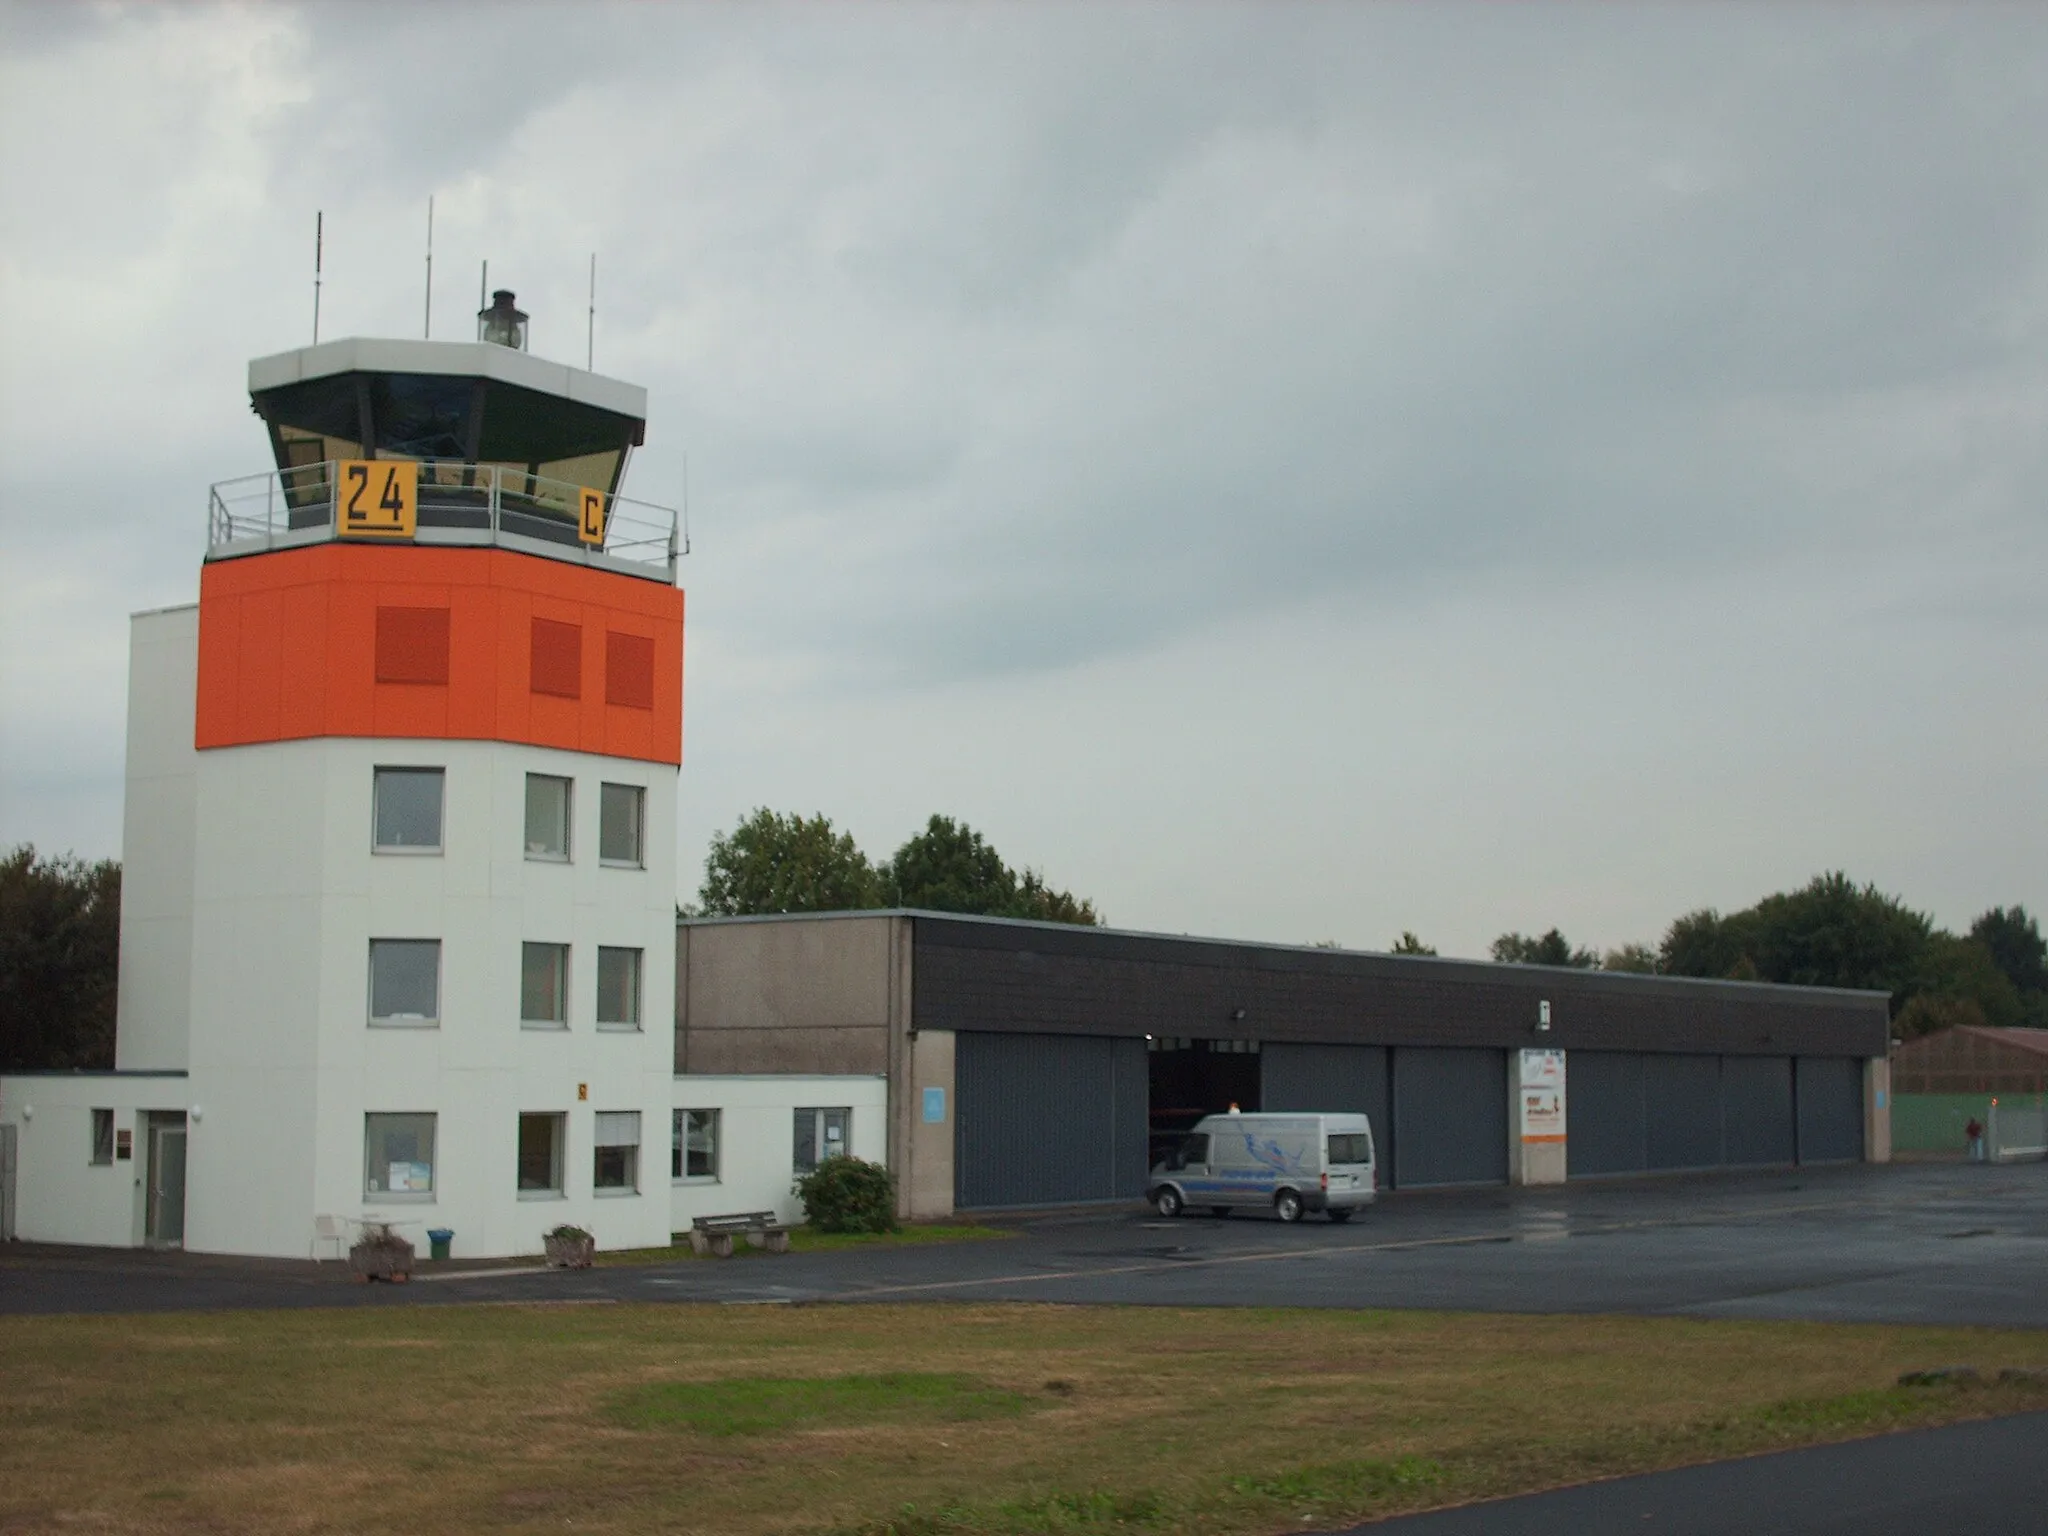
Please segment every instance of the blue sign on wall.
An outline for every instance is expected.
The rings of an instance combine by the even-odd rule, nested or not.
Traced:
[[[927,1124],[941,1124],[945,1122],[946,1114],[945,1106],[946,1092],[943,1087],[925,1087],[922,1091],[922,1119]]]

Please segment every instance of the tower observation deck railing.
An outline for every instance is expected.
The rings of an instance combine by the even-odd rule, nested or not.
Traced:
[[[578,511],[586,488],[501,465],[429,460],[419,462],[415,530],[409,541],[415,545],[450,547],[494,546],[674,584],[680,555],[678,514],[674,510],[616,495],[605,495],[603,542],[584,542],[579,534]],[[329,461],[219,482],[210,489],[207,560],[226,559],[344,539],[340,523],[337,463]]]

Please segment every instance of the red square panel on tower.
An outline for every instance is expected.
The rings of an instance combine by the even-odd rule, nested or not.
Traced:
[[[573,699],[581,698],[581,626],[537,617],[531,621],[531,692]]]
[[[447,608],[378,606],[375,621],[375,678],[378,683],[447,685],[449,678],[450,614]]]
[[[653,709],[654,643],[652,638],[608,630],[606,664],[606,702],[611,705],[648,710]]]

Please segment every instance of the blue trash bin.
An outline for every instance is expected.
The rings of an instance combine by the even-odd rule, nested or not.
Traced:
[[[447,1260],[450,1256],[450,1248],[454,1234],[453,1229],[435,1228],[428,1231],[427,1235],[430,1242],[430,1257],[434,1260]]]

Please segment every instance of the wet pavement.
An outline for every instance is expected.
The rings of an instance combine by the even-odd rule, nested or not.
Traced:
[[[999,1300],[1193,1306],[1432,1307],[1491,1311],[1643,1314],[2048,1327],[2048,1165],[1932,1164],[1589,1183],[1546,1189],[1395,1193],[1348,1225],[1202,1216],[1163,1220],[1138,1208],[1015,1218],[1010,1239],[697,1260],[572,1272],[425,1264],[408,1285],[357,1284],[340,1264],[12,1245],[0,1252],[0,1312],[31,1313],[539,1301],[818,1302]]]

